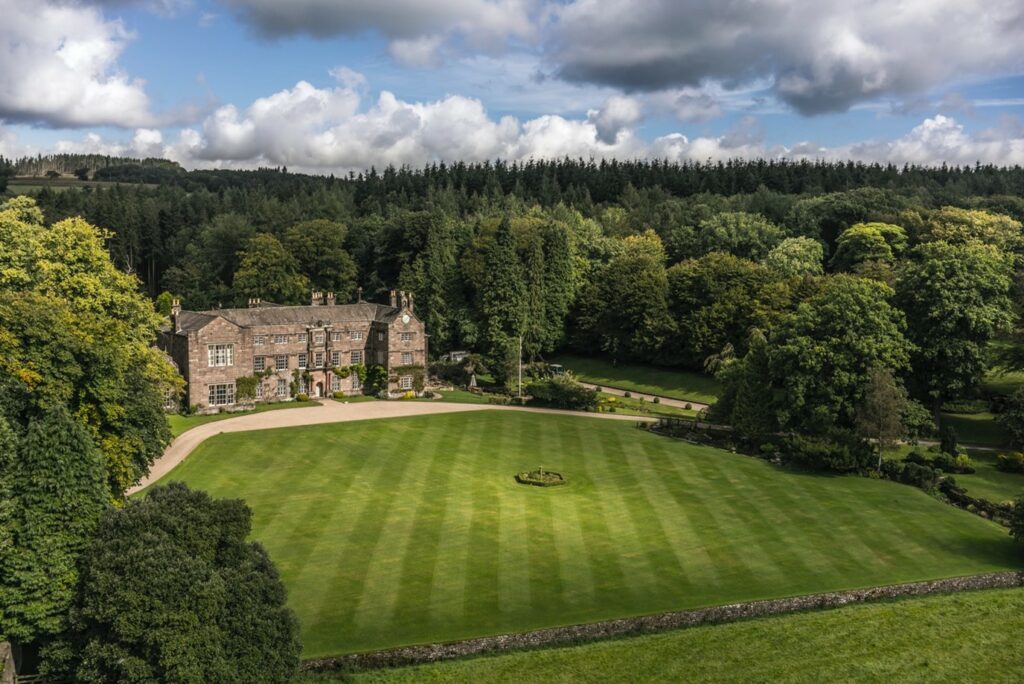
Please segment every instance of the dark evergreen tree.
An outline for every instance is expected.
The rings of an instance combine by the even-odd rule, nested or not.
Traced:
[[[506,217],[501,221],[484,257],[483,289],[480,294],[483,340],[495,374],[503,381],[509,376],[510,361],[518,351],[519,338],[525,331],[527,312],[527,294],[523,276],[523,267],[518,254],[516,240],[510,221]]]
[[[142,681],[195,682],[289,682],[295,672],[301,650],[296,619],[286,605],[285,589],[273,564],[260,544],[245,541],[251,527],[251,512],[241,500],[215,500],[180,483],[154,488],[144,499],[131,501],[124,509],[111,509],[100,521],[94,540],[82,557],[80,579],[66,636],[45,650],[44,671],[48,676],[81,682]]]

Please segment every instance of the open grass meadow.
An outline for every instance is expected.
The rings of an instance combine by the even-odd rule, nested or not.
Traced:
[[[833,477],[789,472],[752,458],[688,444],[637,430],[630,422],[506,411],[484,411],[225,434],[210,439],[168,476],[221,497],[243,497],[254,510],[254,538],[264,543],[280,570],[301,623],[305,657],[440,641],[730,602],[1017,568],[1024,558],[1002,527],[941,503],[912,487],[855,477]],[[513,474],[540,465],[567,475],[569,486],[545,489],[515,484]]]
[[[716,401],[721,388],[719,383],[712,376],[680,370],[622,363],[615,365],[604,359],[570,355],[561,355],[551,362],[561,364],[576,375],[578,379],[598,385],[709,404]]]
[[[1024,659],[1020,654],[1019,634],[1024,633],[1024,590],[1012,589],[918,598],[875,604],[852,605],[839,609],[766,618],[564,648],[540,650],[399,669],[339,674],[306,674],[296,677],[296,684],[309,684],[341,681],[372,682],[583,682],[824,682],[1024,682]]]

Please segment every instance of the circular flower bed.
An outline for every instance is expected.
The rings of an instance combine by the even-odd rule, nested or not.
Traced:
[[[557,472],[546,470],[542,467],[538,467],[536,470],[519,472],[514,478],[520,484],[546,487],[557,486],[567,484],[567,481],[563,475]]]

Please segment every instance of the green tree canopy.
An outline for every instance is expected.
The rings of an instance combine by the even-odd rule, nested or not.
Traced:
[[[58,405],[31,421],[13,459],[8,451],[2,458],[11,469],[3,475],[14,505],[8,522],[6,552],[0,555],[0,638],[15,638],[25,643],[53,636],[63,629],[78,576],[76,563],[80,552],[84,549],[109,498],[103,459],[86,430],[63,406]],[[9,450],[14,446],[13,432],[0,420],[0,447]]]
[[[494,370],[504,380],[509,374],[508,370],[513,349],[518,350],[519,336],[525,332],[528,305],[523,266],[517,248],[517,240],[510,222],[506,217],[499,225],[493,239],[484,255],[483,289],[480,293],[484,335],[489,356],[493,361]]]
[[[907,245],[907,234],[901,227],[886,223],[872,222],[855,224],[846,230],[839,236],[835,253],[830,263],[833,269],[840,271],[851,271],[857,266],[866,262],[878,262],[891,263],[902,254]]]
[[[152,489],[144,499],[131,501],[124,509],[110,509],[100,520],[94,541],[82,556],[80,579],[66,639],[46,649],[44,668],[46,674],[80,682],[142,681],[207,682],[289,682],[297,667],[300,651],[296,618],[286,606],[285,589],[270,558],[259,544],[245,541],[251,526],[251,512],[241,500],[215,500],[178,482]]]
[[[763,258],[786,237],[783,229],[760,215],[743,212],[721,212],[700,223],[698,234],[702,253],[717,251],[726,252],[738,257],[757,261]]]
[[[828,277],[820,289],[779,324],[770,336],[767,350],[773,388],[772,398],[780,427],[820,434],[834,427],[852,427],[857,406],[860,402],[871,371],[875,368],[901,370],[907,367],[911,346],[904,336],[906,325],[903,313],[890,304],[893,293],[891,288],[875,281],[844,275]]]
[[[728,343],[742,355],[752,328],[767,328],[774,319],[771,300],[766,295],[766,286],[779,277],[775,273],[754,262],[721,252],[714,252],[698,259],[681,262],[667,270],[669,310],[679,332],[666,341],[665,352],[667,360],[679,361],[699,371],[709,356],[719,353]]]
[[[584,338],[580,344],[599,349],[611,355],[613,359],[653,359],[657,357],[666,339],[675,327],[668,310],[668,283],[665,266],[665,253],[660,238],[651,230],[642,235],[630,236],[620,242],[617,253],[609,263],[595,272],[591,281],[580,294],[577,335]]]
[[[299,304],[308,303],[310,292],[309,280],[299,272],[297,261],[272,234],[261,233],[250,239],[240,257],[240,264],[234,276],[234,288],[237,294],[244,298],[258,298],[281,304]]]
[[[357,274],[357,265],[345,248],[347,228],[344,224],[322,219],[316,219],[295,224],[286,230],[283,239],[284,246],[296,260],[299,271],[305,275],[316,289],[327,292],[334,292],[339,303],[349,302],[355,293]]]
[[[974,241],[994,246],[1007,251],[1016,251],[1024,247],[1024,228],[1020,222],[1011,217],[982,210],[946,206],[927,214],[924,224],[917,237],[922,242],[943,241],[952,244],[964,244]]]
[[[42,411],[64,404],[88,430],[91,438],[104,454],[111,497],[121,498],[124,490],[143,476],[171,437],[162,409],[164,394],[180,386],[180,379],[165,358],[151,346],[161,319],[154,312],[152,303],[139,293],[137,279],[114,268],[103,242],[107,234],[79,219],[66,219],[48,227],[41,224],[42,216],[31,200],[19,197],[0,206],[0,412],[22,428]]]
[[[975,242],[959,245],[938,241],[918,245],[899,268],[898,303],[906,313],[909,326],[908,334],[915,347],[913,358],[913,377],[918,390],[931,398],[937,420],[939,407],[945,398],[959,396],[979,383],[988,363],[987,345],[996,335],[1009,330],[1013,321],[1009,294],[1012,259],[993,246]]]
[[[815,276],[823,274],[824,249],[820,241],[806,237],[792,237],[785,239],[772,249],[762,261],[763,265],[784,277],[809,276]]]

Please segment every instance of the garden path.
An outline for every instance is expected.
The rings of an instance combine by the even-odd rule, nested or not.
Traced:
[[[642,398],[647,401],[651,402],[657,396],[660,404],[684,409],[689,408],[695,411],[699,411],[708,407],[708,405],[703,403],[686,400],[682,400],[640,392],[630,390],[625,390],[604,385],[598,385],[591,383],[581,382],[580,384],[588,388],[593,389],[600,387],[602,392],[617,396],[625,396],[626,392],[629,391],[632,398],[638,399]]]

